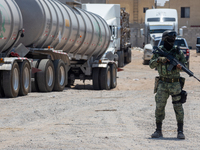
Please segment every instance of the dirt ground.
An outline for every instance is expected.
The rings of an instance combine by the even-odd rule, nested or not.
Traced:
[[[169,97],[166,109],[166,117],[163,124],[163,138],[155,139],[150,138],[151,134],[155,131],[155,120],[154,115],[155,107],[155,103],[153,91],[154,85],[154,78],[157,74],[157,71],[150,69],[148,65],[142,65],[142,58],[143,52],[135,49],[132,52],[132,62],[124,67],[124,71],[118,72],[118,83],[117,88],[109,91],[98,91],[92,90],[92,82],[88,81],[84,84],[79,81],[75,82],[75,86],[71,88],[66,88],[63,92],[40,93],[31,93],[24,97],[19,97],[12,99],[0,98],[0,149],[29,150],[35,149],[46,150],[99,150],[163,150],[175,150],[192,150],[199,149],[200,145],[200,83],[195,79],[182,72],[182,74],[186,79],[186,83],[184,88],[188,93],[188,101],[184,104],[185,116],[184,132],[186,137],[185,141],[176,139],[177,131],[174,109]],[[199,79],[200,77],[200,56],[196,56],[196,51],[192,49],[190,59],[190,68]]]

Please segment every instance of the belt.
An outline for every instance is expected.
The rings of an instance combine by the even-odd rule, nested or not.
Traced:
[[[179,78],[169,78],[159,77],[160,80],[166,82],[171,83],[175,82],[179,82]]]

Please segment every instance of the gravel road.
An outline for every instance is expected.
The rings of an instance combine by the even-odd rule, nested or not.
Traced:
[[[186,138],[185,140],[178,140],[177,138],[175,114],[173,110],[173,106],[171,102],[171,98],[169,98],[166,108],[166,117],[163,124],[163,134],[164,138],[154,139],[149,138],[155,130],[155,117],[154,119],[155,104],[153,91],[154,85],[154,78],[158,73],[154,70],[149,68],[149,65],[142,65],[142,52],[136,49],[132,49],[132,62],[124,67],[124,71],[118,72],[118,84],[115,89],[108,91],[98,91],[92,90],[92,81],[86,81],[85,85],[80,81],[75,82],[75,86],[71,88],[66,88],[63,92],[40,93],[31,93],[27,96],[23,97],[19,97],[12,99],[0,98],[0,149],[17,150],[62,150],[139,150],[175,150],[188,150],[199,149],[200,145],[200,82],[184,73],[181,74],[186,78],[186,83],[184,88],[188,93],[188,101],[184,104],[185,116],[185,120],[184,131]],[[192,49],[190,59],[190,68],[199,79],[200,77],[200,56],[196,56],[196,51]]]

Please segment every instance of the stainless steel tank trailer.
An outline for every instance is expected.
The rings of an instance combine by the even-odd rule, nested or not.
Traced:
[[[108,90],[116,87],[117,83],[117,55],[106,50],[109,48],[111,33],[109,27],[103,18],[93,13],[88,12],[77,7],[71,7],[57,0],[1,0],[0,3],[0,95],[12,98],[19,95],[23,96],[32,91],[48,92],[55,91],[63,91],[66,85],[70,86],[77,78],[84,81],[88,79],[93,81],[93,88],[96,90]]]

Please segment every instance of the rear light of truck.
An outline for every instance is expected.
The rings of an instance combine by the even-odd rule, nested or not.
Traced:
[[[2,58],[0,58],[0,63],[4,63],[4,59]]]
[[[189,56],[190,54],[190,52],[188,48],[186,51],[186,56]]]

